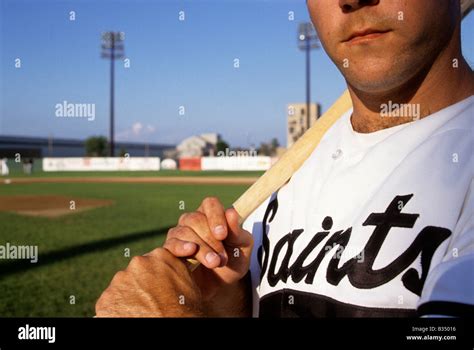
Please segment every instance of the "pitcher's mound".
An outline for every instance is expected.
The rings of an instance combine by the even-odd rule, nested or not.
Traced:
[[[23,195],[19,196],[0,196],[0,211],[11,212],[22,215],[35,216],[54,218],[69,214],[72,214],[100,207],[102,207],[114,204],[114,201],[110,200],[94,199],[71,197],[47,195],[39,195],[35,196],[27,195]]]

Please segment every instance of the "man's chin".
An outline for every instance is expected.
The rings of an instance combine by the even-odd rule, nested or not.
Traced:
[[[401,74],[393,73],[397,71],[386,67],[380,67],[369,71],[366,66],[364,69],[355,69],[351,72],[342,72],[346,80],[350,86],[362,92],[376,94],[387,93],[394,90],[398,87],[403,84],[403,78]]]

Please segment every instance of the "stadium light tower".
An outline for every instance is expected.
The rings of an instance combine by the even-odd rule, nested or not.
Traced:
[[[103,58],[110,59],[110,76],[111,74],[110,83],[110,124],[109,153],[112,158],[115,154],[114,149],[115,149],[114,140],[114,90],[115,70],[114,63],[115,59],[122,59],[124,56],[124,48],[123,44],[124,38],[124,32],[106,32],[102,34],[102,52],[101,57]]]
[[[310,57],[310,53],[312,49],[316,49],[320,47],[318,37],[316,32],[312,23],[307,22],[305,23],[300,23],[298,30],[298,48],[301,50],[306,52],[306,102],[307,108],[306,112],[307,116],[307,128],[310,128],[311,115],[310,111],[311,97],[311,87],[310,80],[311,70]]]

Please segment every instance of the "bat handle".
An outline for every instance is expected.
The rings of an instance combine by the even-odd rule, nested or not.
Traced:
[[[187,258],[185,261],[187,267],[190,272],[194,272],[194,271],[200,264],[201,263],[197,260],[192,258]]]

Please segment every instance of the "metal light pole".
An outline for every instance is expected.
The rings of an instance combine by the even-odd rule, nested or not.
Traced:
[[[114,63],[115,59],[122,59],[124,56],[124,49],[123,45],[124,37],[124,32],[106,32],[102,34],[102,53],[101,57],[104,58],[110,59],[110,74],[111,78],[110,83],[110,136],[109,140],[110,144],[109,149],[109,154],[112,158],[115,154],[114,133],[114,90],[115,70]]]
[[[310,108],[311,104],[311,87],[310,80],[311,70],[310,57],[310,53],[312,49],[316,49],[320,47],[318,37],[313,25],[309,23],[300,23],[298,31],[298,48],[301,50],[306,52],[306,102],[307,122],[306,126],[309,130],[311,119],[311,112]]]
[[[52,157],[53,153],[53,136],[50,132],[48,139],[48,156],[51,157]]]

